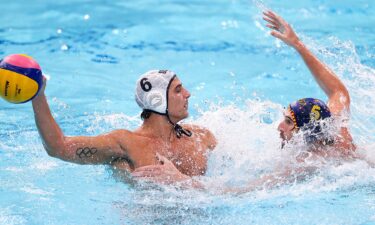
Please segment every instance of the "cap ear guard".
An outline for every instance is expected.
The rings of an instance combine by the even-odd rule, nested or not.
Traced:
[[[151,70],[142,75],[138,80],[136,84],[136,89],[135,98],[137,103],[142,109],[146,109],[159,114],[167,115],[168,101],[168,89],[170,84],[176,76],[174,72],[167,70]]]
[[[136,94],[136,100],[138,104],[142,109],[146,109],[160,114],[166,114],[166,105],[167,105],[165,97],[162,95],[160,90],[156,90],[140,95]]]

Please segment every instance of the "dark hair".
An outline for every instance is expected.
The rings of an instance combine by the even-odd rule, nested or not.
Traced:
[[[152,112],[152,111],[145,109],[144,109],[141,114],[141,119],[143,120],[147,119],[151,116]]]

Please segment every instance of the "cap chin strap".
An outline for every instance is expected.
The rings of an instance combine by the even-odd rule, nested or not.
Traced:
[[[181,126],[179,124],[175,123],[172,122],[169,116],[168,110],[167,109],[166,116],[167,118],[169,123],[172,125],[173,125],[174,131],[176,132],[176,136],[177,138],[181,138],[182,135],[187,135],[185,136],[190,137],[192,136],[192,132],[189,130],[185,129]]]
[[[167,105],[165,114],[169,122],[173,127],[176,133],[176,137],[181,139],[182,135],[187,135],[185,136],[190,137],[192,136],[192,132],[189,130],[182,128],[183,127],[177,124],[178,123],[173,123],[170,118],[169,116],[168,107],[168,91],[172,82],[176,77],[176,73],[170,80],[168,86],[166,90],[166,95]]]

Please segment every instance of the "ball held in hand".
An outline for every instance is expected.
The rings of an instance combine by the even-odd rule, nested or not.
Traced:
[[[43,84],[43,77],[41,69],[38,63],[31,57],[27,55],[23,54],[15,54],[4,57],[6,58],[0,60],[0,96],[7,101],[13,103],[24,103],[31,100],[37,95]]]

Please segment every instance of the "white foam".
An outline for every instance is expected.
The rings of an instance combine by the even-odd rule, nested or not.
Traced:
[[[342,41],[335,37],[330,37],[326,46],[317,43],[310,38],[304,37],[309,48],[321,58],[325,62],[331,67],[340,78],[348,89],[351,97],[351,117],[350,126],[356,142],[363,146],[370,145],[375,143],[375,97],[375,70],[372,68],[361,63],[360,57],[358,55],[354,44],[350,41]]]
[[[31,165],[31,168],[34,169],[45,172],[46,171],[51,170],[57,167],[58,165],[59,164],[55,161],[45,161],[41,162],[37,162]]]
[[[20,189],[20,190],[30,194],[36,195],[49,196],[54,194],[52,193],[39,188],[37,188],[30,184],[29,186],[25,186],[21,188]]]
[[[0,224],[9,225],[17,224],[18,225],[22,224],[26,224],[26,220],[22,216],[18,215],[14,212],[13,212],[8,208],[0,208]]]

